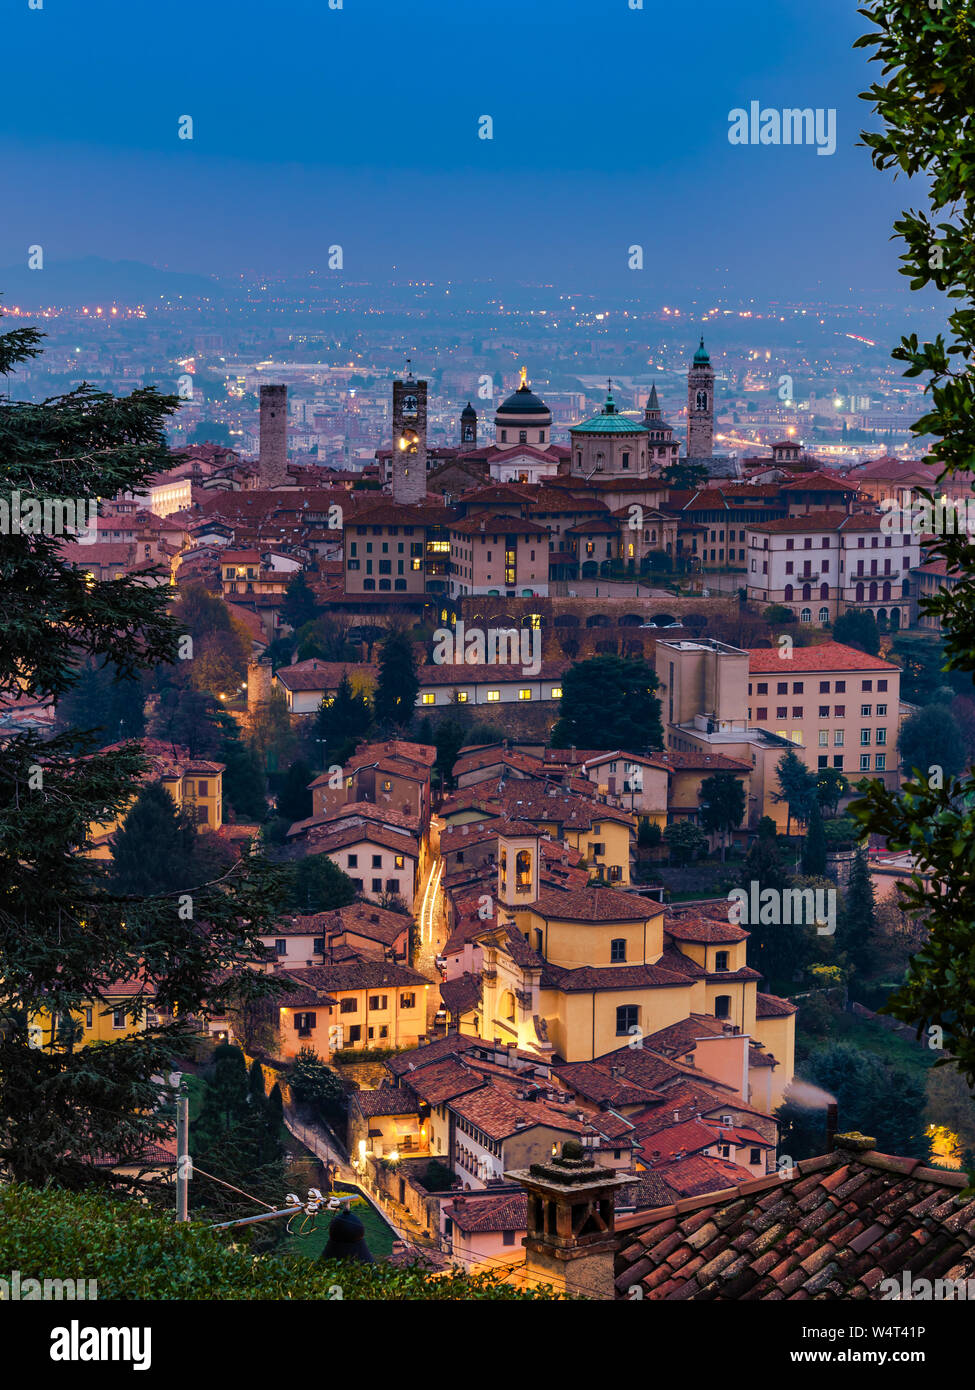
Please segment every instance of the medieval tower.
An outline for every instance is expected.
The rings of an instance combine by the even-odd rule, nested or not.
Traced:
[[[415,503],[424,500],[427,490],[427,381],[414,379],[412,370],[408,370],[406,379],[393,381],[392,495],[396,503]]]
[[[287,472],[287,386],[274,384],[260,386],[260,431],[259,464],[260,485],[263,489],[284,486],[289,480]]]
[[[712,457],[714,432],[714,373],[702,336],[688,375],[688,414],[686,454],[688,458],[708,459]]]

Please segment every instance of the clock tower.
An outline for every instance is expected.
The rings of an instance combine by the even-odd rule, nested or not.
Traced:
[[[423,501],[427,491],[427,381],[414,379],[409,361],[406,379],[393,381],[392,490],[394,501],[401,503],[413,503]]]

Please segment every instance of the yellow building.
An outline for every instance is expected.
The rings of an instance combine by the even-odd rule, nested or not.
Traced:
[[[284,1058],[295,1057],[303,1047],[313,1048],[326,1063],[334,1052],[341,1050],[390,1049],[416,1046],[427,1030],[427,1001],[430,982],[411,967],[363,957],[334,964],[304,967],[281,972],[283,978],[297,988],[279,997],[279,1055]]]
[[[48,1049],[54,1045],[59,1051],[69,1041],[69,1027],[73,1025],[75,1047],[111,1042],[145,1031],[148,1023],[154,1027],[158,1016],[152,1005],[155,995],[155,986],[137,981],[121,981],[106,985],[100,998],[91,1000],[72,1012],[69,1019],[54,1019],[49,1010],[38,1014],[30,1022],[29,1029],[31,1046]]]
[[[585,797],[571,794],[560,788],[521,778],[506,782],[502,777],[497,784],[483,783],[454,794],[441,808],[439,814],[446,825],[470,824],[484,820],[495,820],[499,823],[531,822],[539,832],[578,851],[593,877],[603,882],[628,886],[630,882],[630,854],[635,841],[637,817],[629,811]]]
[[[140,741],[150,767],[142,780],[146,783],[159,782],[170,795],[178,808],[187,810],[200,829],[219,830],[222,824],[222,775],[226,765],[208,760],[191,758],[186,750],[156,739],[145,738]],[[87,851],[90,858],[111,859],[111,838],[123,823],[130,805],[123,814],[109,822],[94,824],[89,828]],[[119,742],[104,751],[113,751],[126,745]]]
[[[539,883],[539,834],[520,826],[498,837],[497,913],[477,939],[482,953],[479,998],[472,997],[458,1022],[465,1032],[477,1018],[481,1036],[572,1062],[591,1060],[623,1047],[641,1047],[645,1038],[695,1015],[709,1016],[773,1055],[777,1064],[774,1091],[778,1097],[793,1074],[795,1006],[758,992],[760,974],[746,964],[747,931],[723,918],[690,913],[667,914],[659,903],[609,887],[592,885],[571,891],[545,887]]]

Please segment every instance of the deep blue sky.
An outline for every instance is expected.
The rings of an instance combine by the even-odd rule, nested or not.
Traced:
[[[4,143],[1,158],[0,266],[23,263],[29,243],[43,243],[47,259],[95,255],[199,272],[289,274],[323,266],[328,243],[342,243],[349,278],[554,279],[571,290],[629,285],[625,248],[636,241],[646,248],[646,288],[726,287],[743,296],[810,292],[848,300],[851,288],[886,292],[902,288],[889,238],[891,218],[909,198],[904,187],[873,171],[857,134],[873,118],[857,96],[870,79],[866,58],[850,46],[864,25],[850,0],[646,0],[642,12],[619,0],[351,0],[338,12],[321,0],[49,0],[42,11],[29,11],[26,0],[3,0]],[[754,99],[767,106],[836,107],[840,142],[834,157],[819,157],[812,148],[735,148],[728,143],[728,112]],[[494,117],[494,142],[476,139],[477,117]],[[194,116],[195,140],[177,140],[178,117]]]

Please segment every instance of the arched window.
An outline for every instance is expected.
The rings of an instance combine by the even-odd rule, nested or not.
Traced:
[[[800,610],[800,623],[810,623],[812,618],[811,610],[805,607]]]
[[[808,583],[802,586],[802,593],[801,598],[805,601],[811,600],[811,587]]]
[[[789,603],[793,598],[793,587],[791,584],[787,584],[784,589],[784,600]]]
[[[499,1011],[502,1018],[509,1022],[514,1022],[515,1018],[515,997],[509,989],[502,994],[499,1007]]]
[[[882,591],[882,597],[884,601],[889,601],[891,597],[891,585],[889,581],[883,582]]]
[[[828,583],[822,583],[820,587],[820,596],[821,600],[827,600],[829,597],[829,587]]]
[[[860,583],[856,585],[855,596],[857,602],[862,602],[864,598],[864,585]]]
[[[518,851],[516,858],[516,892],[529,892],[532,884],[532,863],[530,850],[523,849]]]
[[[820,624],[827,624],[829,621],[829,611],[828,607],[824,606],[819,609],[819,617],[818,619]]]

